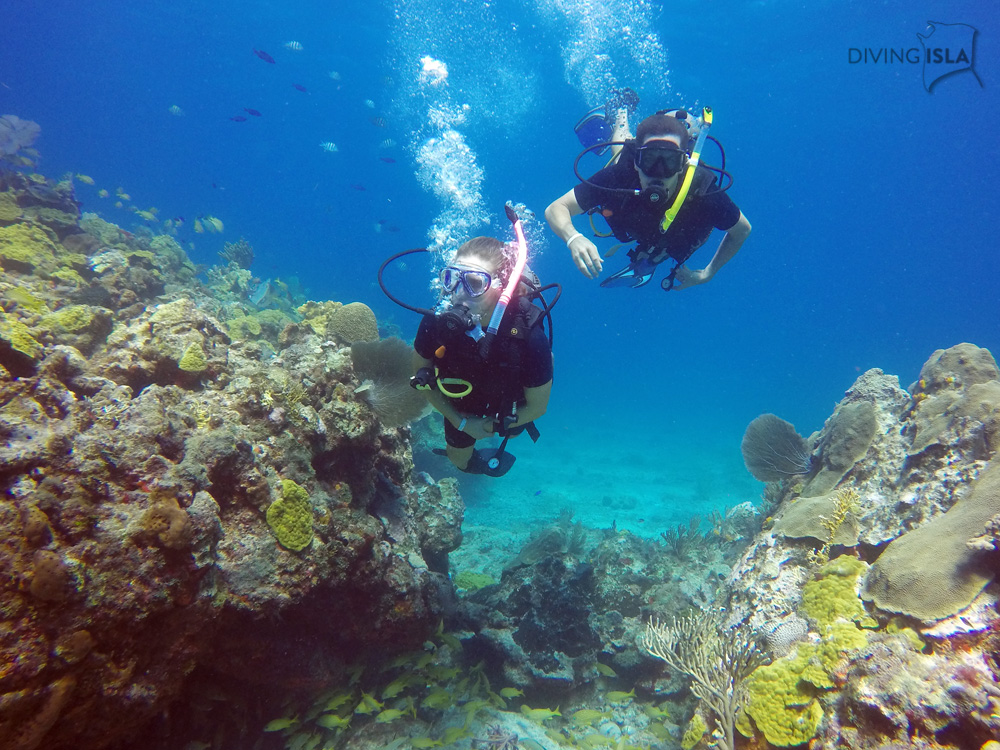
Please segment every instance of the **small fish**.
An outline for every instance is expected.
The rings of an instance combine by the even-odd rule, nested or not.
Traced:
[[[505,687],[500,690],[500,694],[503,698],[510,699],[516,697],[521,697],[524,695],[523,691],[517,688],[511,687]]]
[[[614,669],[609,666],[598,662],[595,666],[596,670],[602,675],[604,676],[613,678],[618,676]]]
[[[351,184],[351,188],[358,191],[366,191],[367,188],[362,184],[358,183],[354,183],[356,184]]]
[[[379,711],[383,708],[383,704],[372,696],[363,692],[361,700],[354,710],[354,713],[363,714],[373,714]]]
[[[383,227],[387,222],[384,220],[378,220],[374,226],[374,230],[376,233],[380,233]]]
[[[389,225],[387,228],[389,232],[395,233],[400,231],[400,227],[396,225]]]
[[[537,490],[534,494],[536,497],[540,495],[542,491],[543,490]]]
[[[612,703],[623,703],[636,696],[634,689],[627,692],[621,691],[611,691],[606,694],[607,700]]]
[[[258,117],[262,117],[262,113],[256,109],[250,108],[243,108],[243,111],[253,116]]]
[[[444,689],[438,688],[430,692],[421,702],[420,706],[425,708],[440,709],[444,709],[452,705],[454,701],[451,693]]]
[[[327,152],[331,153],[335,153],[339,150],[335,143],[331,142],[324,142],[319,144],[321,149]]]
[[[268,732],[280,731],[294,726],[298,723],[298,719],[289,717],[291,718],[282,718],[273,720],[266,725],[265,726],[263,731]]]
[[[387,138],[379,143],[379,147],[384,149],[388,149],[394,147],[397,142],[390,138]]]
[[[464,727],[460,726],[454,726],[446,728],[442,740],[445,745],[450,745],[465,737],[469,734],[468,730]]]
[[[392,86],[394,82],[393,78],[390,76],[385,76],[383,80],[383,84],[387,87]]]
[[[337,71],[331,71],[327,74],[332,80],[336,81],[340,81],[342,77],[341,78],[341,74]]]
[[[224,223],[219,219],[209,215],[201,216],[203,227],[211,233],[222,233],[224,230]]]
[[[562,716],[558,709],[552,710],[545,708],[531,708],[525,704],[521,706],[521,712],[530,719],[534,721],[544,721],[552,718],[556,716]]]
[[[254,48],[253,50],[254,54],[264,61],[268,63],[275,64],[276,61],[265,51]]]
[[[168,110],[169,114],[177,117],[186,115],[183,109],[177,105],[171,105]]]
[[[102,189],[98,191],[98,196],[102,198],[106,198],[110,195],[109,191],[105,189]]]
[[[116,195],[123,200],[127,201],[131,201],[131,196],[124,191],[123,188],[119,187],[116,190]]]
[[[308,93],[308,91],[306,87],[300,84],[296,83],[294,83],[293,85],[292,83],[293,88],[301,92]]]
[[[429,737],[419,737],[415,738],[411,738],[410,743],[413,748],[425,748],[440,747],[443,743],[439,740],[435,740]]]
[[[338,728],[346,728],[351,720],[351,716],[343,717],[330,713],[319,716],[315,721],[318,726],[329,729]]]
[[[76,179],[81,182],[88,185],[94,185],[95,183],[93,179],[87,175],[77,173],[75,176]]]
[[[383,128],[387,126],[387,122],[384,117],[378,116],[370,118],[370,122],[377,127]]]
[[[579,725],[590,724],[599,719],[610,716],[610,712],[604,712],[593,709],[582,709],[573,713],[571,717],[571,722]]]
[[[118,201],[115,203],[115,207],[120,209],[123,208],[124,204],[123,205],[122,201]]]
[[[204,232],[204,227],[200,220],[196,218],[194,222],[193,228],[195,233],[199,233],[199,234]]]
[[[235,122],[243,122],[247,121],[247,117],[246,117],[242,115],[238,115],[228,118],[228,119]]]
[[[374,101],[370,99],[366,99],[364,102],[365,106],[370,109],[374,109],[375,105]]]
[[[157,219],[156,215],[150,211],[137,210],[136,212],[138,216],[149,222],[155,222]]]
[[[353,693],[349,691],[345,691],[331,697],[324,705],[323,710],[327,712],[331,712],[334,711],[353,697]]]
[[[296,41],[289,41],[284,44],[284,48],[294,51],[303,51],[303,45]]]
[[[394,680],[383,690],[380,696],[383,700],[393,698],[400,694],[407,687],[416,681],[416,677],[410,674],[406,674]]]
[[[391,157],[383,156],[379,156],[379,160],[384,162],[388,164],[394,164],[398,162],[395,158]]]
[[[398,709],[386,709],[378,714],[375,718],[376,723],[389,723],[403,716],[404,712]]]

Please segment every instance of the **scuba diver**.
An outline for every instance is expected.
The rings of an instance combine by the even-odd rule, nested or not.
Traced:
[[[518,241],[511,246],[489,237],[475,237],[459,247],[450,265],[441,270],[440,281],[445,298],[437,311],[412,307],[391,296],[381,280],[386,265],[407,253],[426,251],[422,249],[405,251],[387,260],[378,273],[381,288],[395,303],[424,315],[415,338],[414,374],[410,384],[425,394],[430,405],[443,415],[446,449],[433,452],[446,455],[463,472],[500,477],[510,469],[516,458],[505,450],[509,438],[525,432],[535,441],[540,436],[534,422],[545,413],[552,387],[551,311],[559,293],[547,304],[542,293],[559,285],[540,286],[536,276],[526,267],[526,246],[519,218],[508,205],[507,214],[514,226]],[[496,435],[503,437],[499,448],[474,450],[475,442]],[[549,335],[544,331],[543,320],[549,320]],[[542,306],[531,304],[537,298]]]
[[[664,290],[689,288],[709,281],[736,254],[752,230],[749,222],[726,192],[733,182],[725,167],[725,154],[720,144],[707,133],[712,123],[712,110],[706,107],[699,118],[683,110],[662,110],[638,123],[634,140],[628,137],[628,117],[634,114],[639,98],[628,88],[615,94],[604,113],[593,109],[577,124],[576,131],[585,147],[573,165],[580,183],[546,207],[545,216],[552,230],[565,242],[577,267],[587,278],[596,279],[603,269],[603,260],[595,244],[576,229],[571,219],[579,214],[601,212],[619,243],[603,256],[613,255],[622,244],[636,243],[629,253],[630,264],[601,282],[601,287],[642,287],[653,279],[658,264],[670,258],[677,264],[660,284]],[[714,228],[726,233],[707,267],[692,270],[683,265],[708,239]],[[610,163],[587,180],[578,171],[579,160],[588,152],[603,153],[609,148],[613,149]],[[723,155],[721,169],[700,164],[701,152],[707,138],[715,141]]]

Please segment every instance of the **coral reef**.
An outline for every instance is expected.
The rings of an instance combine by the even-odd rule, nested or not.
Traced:
[[[91,750],[124,746],[142,736],[161,736],[149,727],[192,687],[189,674],[274,695],[298,695],[343,678],[345,667],[370,653],[390,654],[420,646],[438,623],[454,591],[447,577],[448,555],[461,541],[462,502],[455,485],[413,472],[408,430],[382,424],[358,389],[347,341],[296,322],[293,308],[259,311],[209,289],[194,277],[197,270],[172,238],[128,233],[94,215],[79,216],[70,185],[1,172],[0,185],[0,521],[5,529],[0,548],[0,747]],[[351,333],[372,334],[344,304]],[[251,318],[238,337],[222,321]]]

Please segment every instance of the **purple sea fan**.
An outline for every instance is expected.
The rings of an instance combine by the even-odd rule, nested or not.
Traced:
[[[39,136],[41,128],[36,122],[22,119],[14,115],[2,115],[0,119],[0,158],[16,154],[20,149],[30,147]]]

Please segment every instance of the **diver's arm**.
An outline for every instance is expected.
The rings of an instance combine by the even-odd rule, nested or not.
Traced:
[[[713,278],[716,273],[734,257],[751,232],[751,225],[741,211],[739,219],[735,225],[727,231],[711,261],[704,269],[698,270],[689,269],[683,266],[678,267],[676,277],[676,289],[683,289],[705,283]]]
[[[515,427],[531,422],[542,416],[546,411],[552,388],[552,379],[539,387],[524,388],[525,404],[518,408],[516,421],[510,426]]]
[[[573,188],[565,194],[551,203],[545,210],[545,216],[551,229],[562,241],[566,242],[574,262],[580,271],[589,278],[596,279],[602,269],[602,261],[596,245],[580,233],[573,224],[572,217],[581,214],[583,210],[578,203]]]

